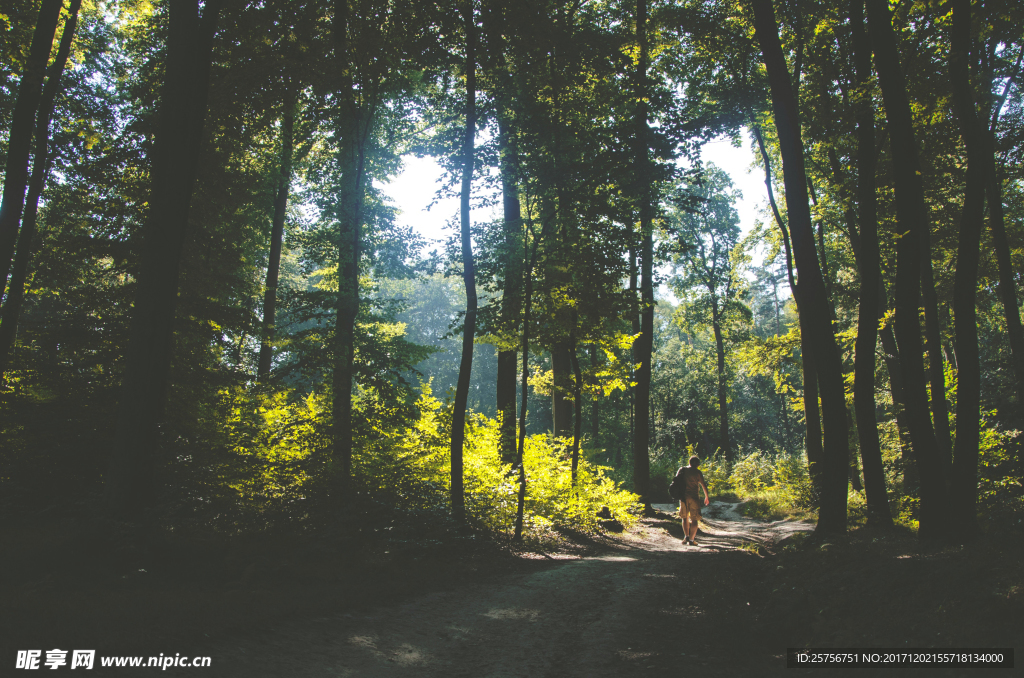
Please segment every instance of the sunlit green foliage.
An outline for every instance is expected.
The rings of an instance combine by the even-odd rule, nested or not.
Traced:
[[[755,451],[737,461],[732,472],[724,482],[725,486],[734,490],[744,501],[744,513],[749,516],[770,519],[789,517],[802,517],[810,515],[817,503],[807,470],[806,460],[801,456],[784,453],[772,456]]]
[[[317,481],[326,472],[318,450],[328,441],[324,420],[331,402],[321,394],[298,397],[296,393],[278,392],[265,395],[237,390],[221,393],[220,424],[211,441],[221,446],[222,464],[217,480],[207,479],[207,490],[220,498],[220,507],[236,518],[221,525],[230,530],[288,520],[307,520],[309,511],[300,507],[323,491]],[[353,461],[354,482],[368,502],[393,508],[398,514],[433,515],[442,520],[449,514],[449,444],[451,409],[433,396],[427,382],[415,403],[415,415],[400,424],[399,412],[389,411],[383,400],[369,389],[360,389],[355,401],[356,414],[363,422]],[[552,529],[597,530],[597,512],[606,505],[614,518],[627,526],[635,522],[639,508],[634,494],[623,490],[607,476],[608,468],[585,461],[581,463],[576,488],[571,487],[567,446],[540,434],[527,437],[525,456],[527,472],[526,518],[527,538],[544,541],[552,537]],[[467,425],[465,456],[467,518],[475,527],[506,537],[511,534],[516,508],[517,486],[509,465],[502,465],[497,450],[498,422],[478,414]]]

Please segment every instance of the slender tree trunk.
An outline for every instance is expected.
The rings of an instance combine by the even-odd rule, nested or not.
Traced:
[[[638,304],[636,313],[630,312],[629,315],[632,337],[640,334],[640,320],[638,290],[638,279],[637,260],[635,246],[632,242],[633,233],[630,232],[631,240],[628,253],[630,274],[629,281],[630,300]],[[629,449],[632,455],[635,442],[635,416],[636,395],[635,386],[631,385],[629,389],[629,424],[628,428],[629,436]],[[638,347],[635,339],[630,349],[631,354],[630,371],[631,384],[635,383],[636,376],[635,365],[638,360]]]
[[[527,480],[524,461],[525,433],[526,418],[528,401],[528,386],[529,368],[528,364],[529,348],[529,326],[531,311],[532,282],[530,278],[532,271],[532,265],[527,273],[523,329],[522,348],[523,360],[522,364],[521,397],[516,465],[518,476],[517,510],[513,537],[515,541],[521,541],[522,534]]]
[[[499,417],[499,456],[502,464],[515,464],[516,436],[516,375],[518,363],[518,352],[514,350],[499,350],[496,383],[496,407]]]
[[[797,104],[782,51],[771,0],[752,0],[755,18],[755,33],[762,50],[772,96],[772,103],[781,150],[790,228],[793,238],[794,256],[799,277],[800,317],[807,316],[811,352],[820,388],[824,439],[824,469],[818,528],[826,532],[840,532],[846,529],[847,470],[849,461],[849,446],[842,363],[831,325],[831,315],[823,281],[815,250],[814,236],[807,196],[806,177],[797,111]]]
[[[889,375],[890,390],[898,432],[905,475],[903,487],[908,488],[914,483],[908,483],[906,473],[913,471],[914,467],[910,462],[912,454],[908,427],[905,418],[905,401],[899,365],[899,352],[891,326],[887,325],[876,331],[881,343],[883,356]],[[876,257],[876,268],[879,272],[876,290],[878,300],[876,324],[880,322],[889,309],[888,298],[884,281],[881,276],[880,261]],[[849,232],[851,244],[858,267],[864,271],[863,255],[860,236],[857,232],[855,224],[849,223]],[[877,158],[877,145],[875,146],[875,157]],[[877,228],[874,235],[877,244]],[[872,408],[874,404],[872,396]]]
[[[653,380],[653,369],[652,372],[652,381],[651,394],[649,399],[650,403],[649,423],[650,425],[649,441],[652,446],[656,446],[657,436],[657,402],[655,382]]]
[[[343,173],[338,199],[338,278],[339,286],[336,307],[334,349],[332,377],[332,447],[333,481],[339,499],[349,499],[353,447],[352,394],[354,379],[355,325],[359,310],[359,271],[366,172],[365,153],[368,135],[377,111],[371,104],[366,111],[358,102],[348,35],[349,9],[347,0],[334,0],[334,54],[338,77],[337,137],[339,141],[338,158]],[[361,95],[366,89],[364,85],[358,88]]]
[[[903,381],[907,421],[920,478],[920,537],[933,538],[943,534],[947,526],[948,495],[938,447],[929,413],[919,319],[921,251],[927,219],[916,139],[908,97],[890,12],[886,0],[867,0],[869,27],[875,65],[886,111],[894,167],[896,212],[901,234],[897,244],[897,266],[895,288],[895,333],[899,346],[900,370]]]
[[[784,450],[789,451],[790,445],[788,419],[788,411],[785,393],[781,391],[778,394],[779,398],[782,446]],[[771,279],[773,287],[774,308],[775,312],[776,336],[782,337],[781,324],[780,307],[778,293],[778,288],[779,278],[773,274]]]
[[[106,491],[109,508],[117,515],[128,516],[152,502],[156,488],[154,452],[158,445],[158,425],[164,410],[173,342],[173,329],[178,286],[179,266],[187,230],[188,214],[198,168],[199,154],[206,114],[213,37],[220,8],[219,0],[206,0],[201,19],[198,0],[170,0],[166,66],[154,152],[149,210],[143,229],[135,299]]]
[[[725,455],[727,463],[731,465],[734,460],[729,438],[728,416],[724,342],[721,324],[720,310],[716,300],[712,298],[712,323],[716,343],[717,363],[718,392],[720,427],[719,437],[721,449]]]
[[[870,82],[872,77],[870,44],[864,24],[863,0],[852,0],[850,21],[855,64],[857,93],[854,106],[857,120],[857,196],[860,246],[857,261],[860,271],[860,294],[855,352],[854,400],[859,445],[861,453],[869,523],[875,525],[892,525],[892,520],[887,501],[887,492],[875,411],[875,373],[881,278],[877,229],[877,204],[875,176],[877,158],[874,113],[871,98]]]
[[[513,537],[514,541],[521,541],[522,533],[527,482],[524,459],[527,409],[528,402],[529,354],[529,332],[532,315],[533,274],[538,246],[547,233],[549,220],[545,220],[542,226],[540,239],[534,237],[526,263],[524,274],[524,303],[522,333],[522,357],[521,398],[518,429],[518,440],[516,464],[519,478],[519,486],[517,498],[517,511]],[[533,227],[530,223],[530,234],[533,235]]]
[[[22,73],[11,121],[4,178],[3,195],[0,205],[0,292],[5,291],[24,207],[25,195],[28,178],[28,164],[37,109],[42,92],[42,85],[62,5],[62,0],[42,0],[27,60]]]
[[[570,356],[570,342],[560,341],[552,345],[551,356],[553,379],[552,402],[553,433],[556,437],[567,438],[572,435],[573,424],[572,397],[573,389],[571,376],[572,372],[572,362]]]
[[[36,150],[21,227],[18,237],[18,244],[7,292],[0,316],[0,385],[4,381],[11,356],[24,299],[25,286],[31,261],[37,227],[38,204],[43,190],[49,162],[49,130],[55,103],[75,32],[81,0],[72,0],[56,57],[49,71],[39,104],[35,130]]]
[[[796,285],[791,247],[791,241],[787,225],[782,218],[775,199],[773,189],[771,164],[760,128],[756,125],[752,125],[752,129],[757,142],[765,169],[765,183],[770,205],[776,222],[782,234],[782,240],[786,258],[787,276],[791,291],[796,298]]]
[[[499,157],[502,182],[506,261],[501,313],[503,325],[510,328],[514,327],[520,315],[522,303],[521,290],[522,266],[516,262],[522,262],[521,244],[522,217],[518,191],[518,156],[507,125],[499,116]],[[498,351],[496,408],[500,418],[499,453],[503,463],[514,464],[516,456],[516,387],[517,351],[513,349]]]
[[[332,460],[335,465],[335,484],[341,498],[346,497],[350,478],[353,447],[352,410],[353,406],[352,391],[354,382],[355,324],[359,309],[359,270],[364,176],[365,172],[363,151],[349,148],[343,161],[347,161],[346,172],[351,178],[345,176],[339,208],[338,269],[340,273],[335,322],[335,350],[332,380],[333,402],[332,406],[333,438]]]
[[[522,250],[522,217],[519,193],[519,164],[518,145],[514,126],[515,86],[506,58],[506,44],[502,32],[507,8],[501,3],[494,0],[485,0],[481,4],[481,24],[488,47],[480,56],[480,69],[488,73],[492,85],[491,94],[495,102],[495,115],[498,126],[498,158],[502,192],[505,267],[501,274],[502,293],[499,323],[500,331],[508,339],[515,334],[522,309],[522,270],[525,254]],[[496,389],[496,409],[499,421],[499,435],[498,450],[502,464],[514,466],[516,461],[516,412],[517,350],[498,347]]]
[[[760,130],[755,124],[752,128],[759,147],[766,174],[765,181],[770,202],[775,220],[781,232],[786,253],[787,277],[797,308],[801,337],[802,374],[805,427],[805,451],[807,458],[809,474],[816,494],[820,497],[823,492],[824,453],[822,443],[821,419],[819,410],[817,377],[812,354],[811,332],[808,327],[808,314],[801,308],[801,295],[795,279],[792,259],[789,230],[779,211],[774,196],[771,179],[772,175],[770,159]]]
[[[826,297],[831,318],[834,323],[837,319],[834,303],[835,296],[833,288],[831,276],[829,272],[825,239],[825,226],[824,219],[818,218],[816,226],[816,231],[820,253],[820,262]],[[811,190],[813,196],[813,186],[808,179],[808,186]]]
[[[525,470],[524,455],[528,398],[529,359],[529,331],[532,307],[532,257],[526,272],[522,341],[522,357],[521,400],[519,418],[516,464],[519,484],[517,496],[517,508],[513,539],[518,542],[522,540],[522,535],[527,479]]]
[[[896,420],[904,475],[904,489],[916,487],[914,466],[911,462],[912,452],[905,415],[905,402],[899,366],[899,354],[892,328],[888,325],[876,331],[881,341],[883,356],[890,377],[889,382],[895,420]],[[880,272],[880,263],[876,257],[876,268],[879,272],[876,289],[878,301],[876,324],[880,323],[889,308],[885,284]],[[851,245],[858,266],[863,272],[861,241],[855,223],[848,221],[848,227]],[[857,397],[857,388],[855,383],[855,401]],[[874,399],[872,394],[871,405],[874,408]],[[874,236],[877,244],[877,228]],[[877,159],[877,144],[874,152]],[[872,473],[866,468],[865,474]],[[838,157],[836,157],[836,163],[838,167]],[[862,401],[867,399],[862,395]]]
[[[972,45],[970,0],[953,0],[953,20],[951,30],[950,73],[955,109],[966,149],[968,162],[964,200],[961,217],[953,298],[956,348],[958,370],[956,435],[951,482],[952,513],[957,539],[973,539],[977,537],[977,475],[980,427],[980,364],[976,310],[976,300],[980,239],[984,214],[984,197],[988,172],[991,168],[991,151],[985,152],[984,129],[978,118],[969,67]]]
[[[470,230],[470,203],[474,162],[474,144],[476,128],[476,20],[473,0],[468,0],[463,8],[466,36],[466,126],[463,143],[463,166],[461,200],[461,241],[464,283],[466,288],[467,304],[463,334],[462,354],[454,404],[451,437],[451,497],[453,518],[460,523],[465,519],[463,477],[463,452],[466,411],[472,366],[477,308],[475,269]]]
[[[640,53],[638,76],[638,84],[641,94],[636,115],[637,163],[640,187],[639,206],[641,229],[641,296],[640,335],[635,342],[637,361],[641,365],[636,372],[633,451],[634,473],[634,490],[640,497],[640,501],[649,509],[650,505],[649,418],[654,303],[653,288],[653,229],[652,178],[650,169],[648,111],[646,102],[648,57],[647,24],[647,0],[638,0],[636,10],[636,27]]]
[[[571,464],[572,486],[576,486],[579,462],[579,457],[582,432],[582,398],[583,394],[582,383],[582,374],[576,350],[576,342],[574,341],[570,356],[574,378],[574,385],[573,390],[575,415],[574,419],[573,440]]]
[[[291,94],[285,105],[285,111],[282,117],[282,143],[280,173],[274,204],[269,256],[264,299],[261,344],[258,358],[257,381],[264,382],[269,378],[273,354],[277,293],[287,204],[290,191],[294,137],[294,127],[295,105],[294,98]]]
[[[599,445],[600,415],[600,396],[595,396],[592,400],[592,421],[591,426],[592,446],[596,447]],[[589,350],[591,371],[596,374],[596,369],[598,365],[597,352],[597,344],[591,344]]]

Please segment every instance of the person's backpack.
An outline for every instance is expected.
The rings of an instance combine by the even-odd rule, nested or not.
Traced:
[[[672,498],[678,500],[683,500],[685,496],[685,487],[686,483],[685,479],[687,468],[685,467],[680,468],[670,484],[668,488],[669,493]]]

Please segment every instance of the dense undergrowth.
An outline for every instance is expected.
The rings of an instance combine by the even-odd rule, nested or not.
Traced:
[[[258,531],[286,524],[319,524],[339,495],[336,467],[328,455],[330,399],[316,395],[290,400],[285,393],[264,394],[239,390],[222,393],[219,438],[202,463],[179,456],[174,471],[180,485],[174,495],[179,499],[176,522],[187,520],[186,514],[220,532],[234,534]],[[450,407],[431,394],[429,383],[424,385],[418,398],[404,414],[386,408],[368,391],[356,398],[361,429],[353,454],[352,478],[344,504],[355,514],[351,519],[369,524],[429,523],[458,530],[450,521]],[[575,487],[572,483],[570,447],[565,442],[543,434],[526,437],[524,451],[527,485],[524,510],[524,537],[527,543],[554,539],[558,530],[597,531],[599,511],[606,506],[614,519],[628,527],[635,522],[640,510],[636,495],[621,488],[609,475],[611,469],[580,458]],[[498,421],[476,414],[467,423],[464,456],[464,479],[467,522],[473,529],[500,538],[512,536],[517,510],[518,476],[509,464],[502,464],[498,450]]]

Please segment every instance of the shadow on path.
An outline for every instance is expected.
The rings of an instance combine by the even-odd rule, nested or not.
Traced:
[[[736,505],[715,503],[706,511],[701,546],[684,545],[679,521],[669,514],[647,520],[600,556],[554,562],[520,573],[495,577],[493,581],[464,583],[450,590],[421,595],[402,603],[361,610],[343,610],[331,616],[287,623],[254,635],[222,640],[208,651],[215,665],[210,676],[330,676],[603,677],[679,673],[684,665],[706,676],[764,675],[766,666],[783,670],[785,648],[763,647],[752,641],[758,634],[759,587],[764,568],[759,557],[740,546],[765,542],[813,526],[801,523],[761,523],[737,515]],[[186,670],[170,671],[166,675],[193,675]],[[673,505],[658,505],[667,514]]]

